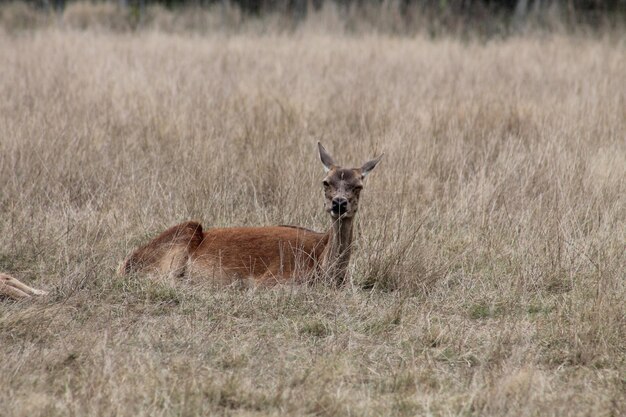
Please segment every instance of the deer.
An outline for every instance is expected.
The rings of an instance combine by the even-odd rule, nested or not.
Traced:
[[[229,284],[240,282],[250,282],[254,285],[267,285],[302,280],[310,281],[318,278],[337,286],[345,285],[350,258],[352,254],[354,221],[365,179],[381,160],[384,154],[366,162],[359,168],[344,168],[338,165],[322,144],[318,142],[318,152],[326,175],[323,179],[324,207],[331,219],[331,225],[325,234],[302,227],[289,225],[254,227],[209,228],[206,232],[199,222],[189,221],[173,226],[133,252],[123,261],[118,272],[122,275],[142,273],[175,279],[192,276],[200,276]]]
[[[17,300],[29,298],[32,296],[41,296],[48,295],[46,291],[36,289],[28,286],[12,276],[0,272],[0,297],[4,297]]]

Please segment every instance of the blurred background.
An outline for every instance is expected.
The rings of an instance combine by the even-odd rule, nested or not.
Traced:
[[[350,33],[425,34],[433,36],[449,34],[488,36],[500,36],[532,30],[603,30],[623,27],[626,20],[626,0],[108,0],[97,1],[49,0],[20,0],[0,2],[0,23],[7,31],[20,30],[49,25],[61,25],[76,28],[94,28],[116,30],[156,29],[174,32],[184,31],[201,32],[224,30],[275,32],[292,31],[313,21],[320,30]]]

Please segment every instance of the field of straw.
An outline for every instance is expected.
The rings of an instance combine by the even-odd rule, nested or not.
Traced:
[[[624,36],[528,35],[486,42],[440,38],[328,34],[307,26],[288,34],[169,34],[156,30],[119,33],[56,28],[0,34],[0,269],[51,295],[31,301],[0,300],[0,416],[191,416],[195,415],[452,416],[617,416],[626,413],[626,42]],[[386,157],[368,179],[361,199],[350,285],[340,290],[317,284],[242,289],[195,282],[165,282],[117,277],[114,271],[128,252],[171,224],[194,218],[207,227],[294,224],[324,231],[331,223],[322,206],[323,169],[316,152],[319,139],[342,165],[357,166],[384,150]]]

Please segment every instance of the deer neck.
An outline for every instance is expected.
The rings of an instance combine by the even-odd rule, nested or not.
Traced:
[[[338,285],[342,285],[345,280],[352,250],[353,230],[353,221],[351,217],[347,219],[340,219],[334,222],[331,228],[327,233],[328,237],[328,242],[324,250],[322,265],[325,273],[332,281]]]

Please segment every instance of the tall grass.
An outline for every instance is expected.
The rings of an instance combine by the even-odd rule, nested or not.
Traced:
[[[304,27],[296,33],[256,36],[218,32],[205,36],[167,34],[156,30],[130,34],[53,28],[0,38],[0,269],[53,293],[41,302],[0,303],[0,387],[1,414],[18,416],[57,415],[194,415],[206,413],[234,415],[619,415],[624,413],[626,183],[626,50],[623,37],[528,35],[484,43],[451,39],[397,38],[380,35],[332,36]],[[357,166],[382,150],[387,157],[367,181],[358,218],[357,246],[351,265],[351,285],[342,291],[320,286],[287,286],[241,290],[191,282],[163,283],[115,278],[114,269],[128,251],[168,225],[191,218],[209,226],[296,224],[324,231],[330,222],[322,210],[322,169],[315,152],[315,141],[321,140],[342,164]]]

